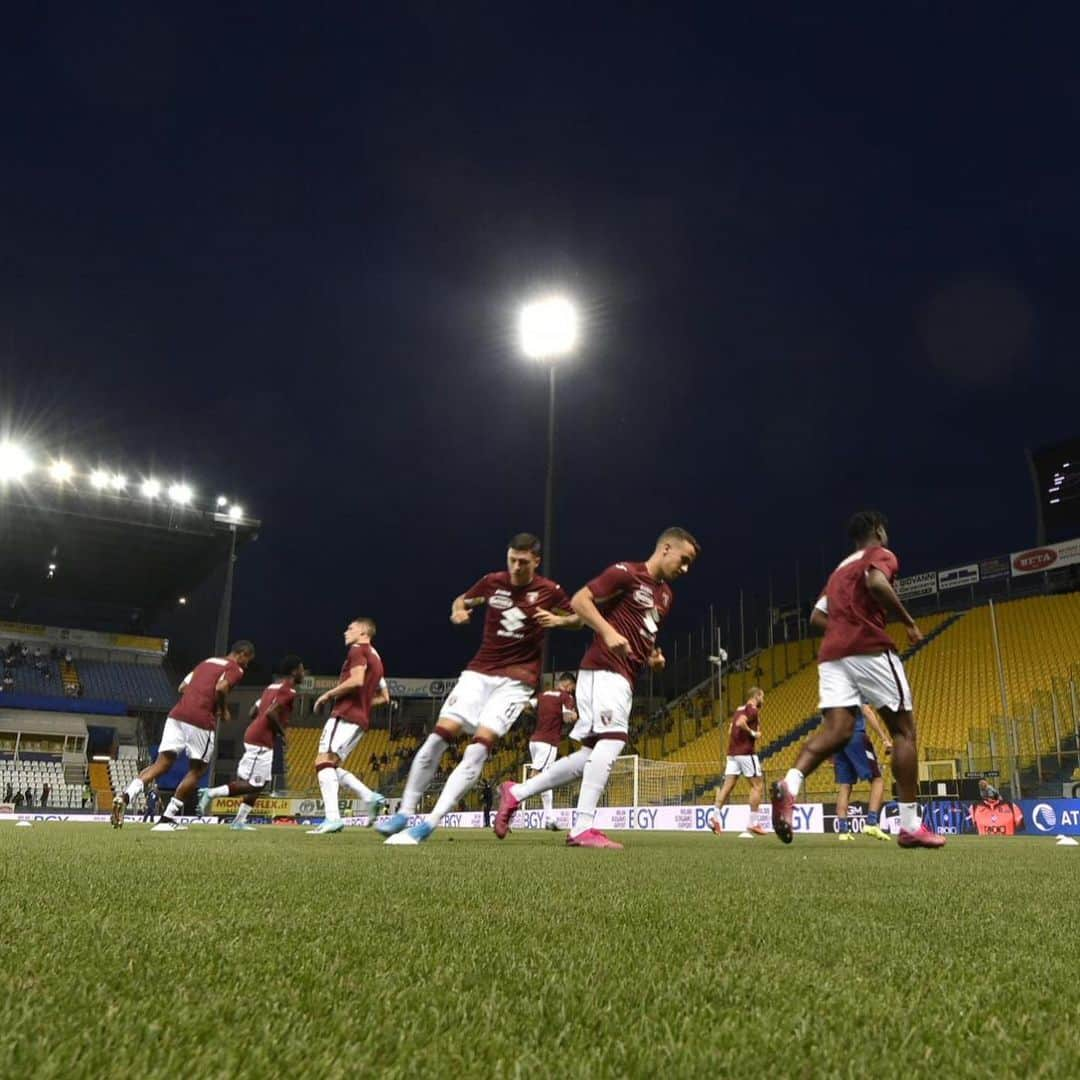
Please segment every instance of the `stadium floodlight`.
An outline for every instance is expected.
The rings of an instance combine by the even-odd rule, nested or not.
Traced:
[[[171,501],[175,504],[183,506],[189,504],[193,498],[193,493],[192,489],[188,484],[178,483],[170,486],[168,490],[168,494]]]
[[[55,571],[57,568],[57,564],[54,562],[50,562],[48,565],[48,571]]]
[[[127,479],[125,475],[121,473],[116,473],[111,476],[109,480],[109,485],[111,489],[117,492],[122,492],[126,489],[127,483]]]
[[[140,489],[142,494],[149,499],[154,499],[161,493],[161,483],[153,478],[149,478],[143,481]]]
[[[540,360],[554,360],[565,356],[573,350],[578,340],[578,316],[575,306],[565,297],[553,296],[528,303],[521,310],[519,318],[519,336],[522,350],[528,358]]]
[[[20,480],[33,470],[33,463],[26,451],[17,444],[3,441],[0,445],[0,481]]]
[[[216,506],[220,509],[225,508],[228,504],[228,498],[223,495],[219,495],[216,499]]]
[[[181,606],[186,606],[187,602],[187,596],[180,596],[178,599],[178,604]]]
[[[49,474],[53,481],[59,484],[63,484],[72,480],[74,474],[74,470],[70,463],[62,459],[57,459],[50,464],[49,469]]]
[[[93,488],[97,490],[103,490],[110,485],[110,478],[108,473],[101,469],[96,469],[90,473],[90,483]]]
[[[229,507],[228,516],[231,521],[236,522],[242,519],[244,514],[243,508],[239,504],[234,504]]]

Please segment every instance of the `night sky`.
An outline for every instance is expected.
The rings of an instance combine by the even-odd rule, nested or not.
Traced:
[[[1017,5],[854,5],[822,15],[730,6],[590,5],[284,5],[102,13],[98,6],[24,7],[6,22],[0,78],[5,103],[0,174],[0,407],[10,431],[83,462],[90,456],[191,480],[203,496],[229,492],[265,525],[239,562],[233,628],[272,653],[298,648],[323,669],[338,665],[343,620],[371,613],[392,675],[456,673],[477,641],[446,621],[451,597],[503,561],[506,538],[520,529],[542,532],[546,375],[518,355],[513,327],[518,303],[555,285],[575,295],[585,315],[583,348],[560,370],[556,577],[571,590],[616,558],[645,558],[662,526],[679,522],[699,535],[705,554],[677,591],[674,629],[696,626],[710,603],[730,609],[741,587],[763,599],[771,568],[778,597],[791,596],[797,557],[809,592],[843,548],[846,515],[866,503],[887,512],[903,573],[1029,546],[1036,523],[1024,448],[1077,435],[1080,380],[1080,88],[1073,24]]]

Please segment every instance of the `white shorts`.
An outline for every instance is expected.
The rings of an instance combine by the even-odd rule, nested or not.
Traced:
[[[633,690],[626,678],[614,672],[603,670],[582,670],[578,673],[576,691],[577,710],[579,718],[570,733],[570,738],[578,742],[611,736],[620,737],[624,742],[628,737],[630,716],[633,698]]]
[[[727,755],[724,776],[740,776],[748,778],[762,777],[762,769],[758,755]]]
[[[332,753],[338,756],[342,764],[352,751],[358,745],[364,734],[364,730],[361,726],[336,717],[330,717],[324,724],[318,745],[318,754]]]
[[[819,708],[854,708],[864,703],[876,708],[885,708],[895,712],[912,710],[913,705],[911,691],[902,662],[895,652],[886,652],[881,654],[853,656],[819,663]]]
[[[261,787],[268,783],[271,777],[273,764],[273,748],[244,743],[245,751],[238,765],[236,775],[238,780],[244,781],[255,787]]]
[[[534,773],[542,772],[556,761],[558,754],[558,747],[543,741],[529,741],[529,750],[531,757],[531,767]]]
[[[161,740],[158,749],[158,753],[169,752],[177,754],[185,750],[189,760],[209,763],[212,757],[215,738],[215,733],[169,716],[165,723]]]
[[[459,722],[470,735],[482,728],[495,732],[499,737],[505,736],[515,723],[524,707],[533,696],[534,690],[523,682],[504,676],[493,676],[467,670],[463,672],[441,707],[440,716]]]

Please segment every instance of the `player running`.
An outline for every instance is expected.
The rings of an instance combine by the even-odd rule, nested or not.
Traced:
[[[533,534],[519,533],[509,541],[506,570],[489,573],[453,601],[450,620],[454,625],[465,625],[476,607],[487,606],[481,645],[443,705],[438,723],[413,758],[399,811],[375,826],[392,844],[417,844],[427,839],[443,818],[478,781],[485,762],[499,739],[505,736],[533,695],[540,673],[542,647],[546,631],[553,628],[580,628],[580,618],[568,612],[570,600],[561,586],[536,573],[541,561],[541,543]],[[459,764],[451,773],[430,815],[405,832],[409,815],[414,814],[447,746],[464,731],[473,737]]]
[[[533,775],[538,775],[551,766],[557,759],[559,745],[562,739],[564,725],[576,723],[578,717],[574,695],[576,679],[574,672],[564,672],[560,676],[554,689],[541,693],[535,701],[536,725],[528,743]],[[544,829],[558,832],[558,826],[553,815],[553,792],[549,789],[541,793]]]
[[[240,682],[247,666],[255,656],[255,648],[250,641],[242,640],[235,643],[225,657],[212,657],[201,662],[188,674],[179,687],[180,699],[168,714],[155,761],[133,779],[125,791],[116,795],[112,805],[111,821],[114,828],[122,827],[127,806],[152,782],[171,769],[180,751],[185,751],[189,760],[188,771],[177,787],[158,823],[150,831],[180,831],[188,827],[174,820],[182,814],[185,800],[194,793],[212,758],[218,724],[229,722],[227,699],[230,690]]]
[[[918,774],[916,736],[911,692],[901,661],[885,628],[889,614],[903,623],[911,646],[922,642],[923,635],[892,587],[898,571],[898,559],[887,547],[887,520],[877,511],[856,512],[849,524],[849,535],[856,549],[833,572],[811,615],[811,625],[825,632],[819,653],[819,694],[824,723],[804,744],[793,768],[771,788],[773,829],[784,843],[791,843],[793,811],[804,778],[851,739],[861,703],[868,703],[880,712],[893,739],[893,771],[899,793],[900,827],[898,842],[901,847],[942,847],[946,841],[919,821],[916,798]]]
[[[699,554],[701,546],[687,530],[672,526],[660,535],[653,553],[645,562],[622,562],[612,565],[576,593],[571,607],[596,634],[582,661],[577,680],[578,720],[569,736],[582,747],[523,784],[504,783],[500,790],[501,801],[494,828],[498,839],[506,837],[512,816],[525,799],[581,779],[579,799],[567,845],[579,847],[622,849],[621,845],[593,827],[597,807],[614,763],[628,739],[633,690],[638,675],[647,666],[661,671],[666,661],[656,642],[660,624],[670,611],[673,595],[670,583],[686,574]]]
[[[893,743],[874,711],[869,706],[861,705],[856,714],[853,735],[833,759],[835,776],[838,787],[836,805],[838,840],[849,841],[854,838],[849,828],[848,809],[853,785],[860,780],[870,782],[870,793],[864,835],[886,841],[890,838],[880,827],[880,814],[884,799],[884,782],[877,754],[866,729],[868,724],[883,742],[886,756],[892,753]]]
[[[343,634],[348,651],[340,673],[339,683],[321,695],[313,705],[316,712],[329,702],[330,714],[323,727],[314,766],[324,805],[324,822],[316,828],[308,831],[310,835],[334,834],[344,829],[338,798],[340,786],[344,786],[367,803],[368,826],[372,825],[386,803],[386,799],[363,784],[354,774],[343,768],[344,763],[369,728],[372,709],[390,700],[384,677],[384,664],[372,641],[376,633],[376,622],[370,617],[359,617],[350,621]]]
[[[275,736],[285,741],[285,730],[290,722],[298,684],[307,673],[302,661],[297,655],[289,655],[282,660],[277,669],[281,676],[267,686],[250,710],[249,717],[250,722],[244,734],[244,754],[237,767],[235,779],[218,787],[200,790],[197,811],[198,817],[206,816],[213,799],[217,797],[241,797],[242,801],[229,828],[238,831],[255,831],[254,826],[247,824],[247,817],[272,775]]]
[[[712,831],[719,836],[723,831],[719,810],[725,806],[740,777],[746,777],[750,782],[749,806],[750,814],[747,830],[740,834],[743,839],[757,835],[765,835],[768,831],[760,825],[759,814],[764,791],[763,771],[756,749],[757,741],[760,737],[760,711],[766,695],[759,687],[751,687],[745,704],[736,710],[732,718],[724,773],[725,779],[716,796],[716,812],[711,823]]]

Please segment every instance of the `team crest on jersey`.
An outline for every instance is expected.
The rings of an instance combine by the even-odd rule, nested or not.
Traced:
[[[600,717],[600,724],[603,726],[607,726],[613,723],[613,710],[601,710],[599,715]]]
[[[539,597],[539,591],[531,591],[526,594],[526,602],[531,605],[535,605],[538,601]]]
[[[511,596],[500,594],[496,594],[491,597],[489,601],[489,606],[496,610],[504,610],[509,609],[513,603]]]
[[[633,594],[633,600],[638,606],[652,608],[654,605],[654,598],[651,589],[644,586],[639,586]]]

